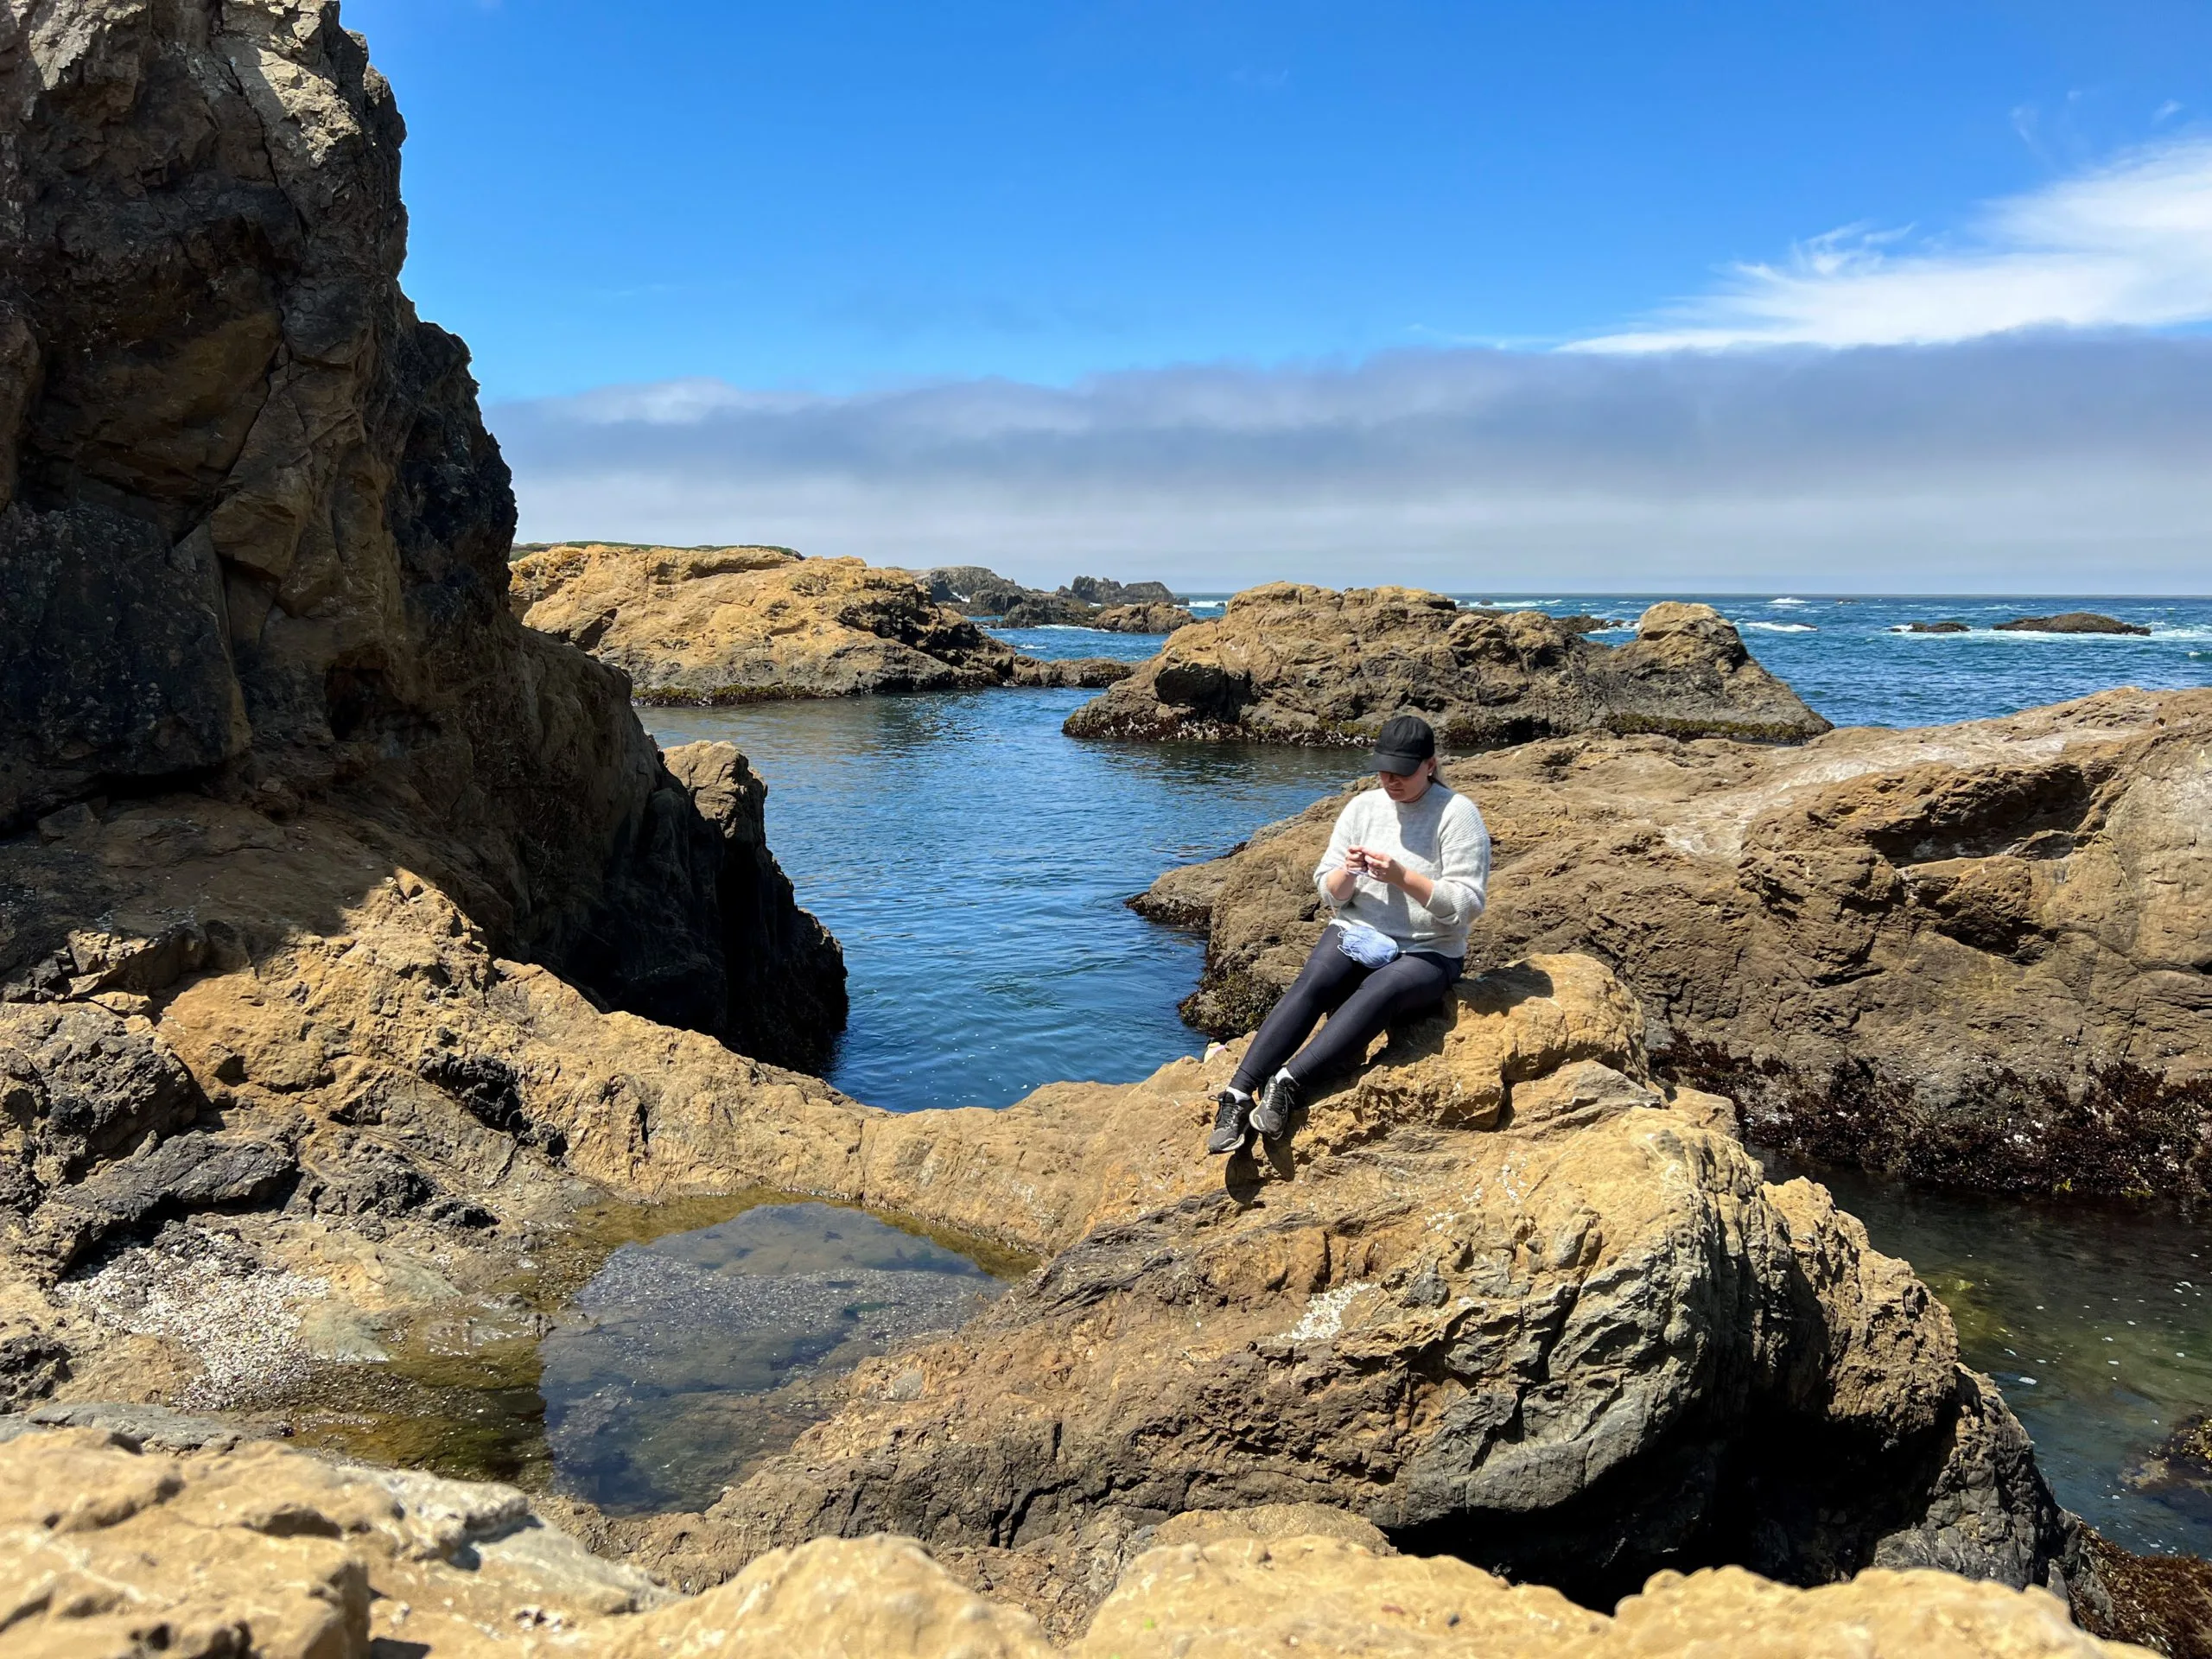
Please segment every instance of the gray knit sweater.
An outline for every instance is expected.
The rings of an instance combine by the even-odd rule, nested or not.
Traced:
[[[1364,922],[1392,938],[1403,950],[1434,951],[1448,957],[1464,957],[1470,924],[1484,910],[1491,850],[1486,827],[1473,801],[1433,781],[1419,799],[1407,805],[1395,804],[1379,786],[1360,793],[1341,812],[1313,879],[1325,901],[1333,906],[1338,920]],[[1355,845],[1390,855],[1436,884],[1427,905],[1416,904],[1407,893],[1370,876],[1359,876],[1352,893],[1340,905],[1330,896],[1324,878],[1343,868],[1346,849]]]

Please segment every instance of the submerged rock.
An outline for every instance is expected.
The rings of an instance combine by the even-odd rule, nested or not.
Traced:
[[[2201,1194],[2212,1185],[2212,962],[2205,782],[2212,753],[2212,692],[2115,692],[2005,719],[1914,731],[1843,730],[1795,748],[1592,737],[1537,744],[1446,766],[1446,779],[1481,804],[1496,845],[1491,907],[1472,934],[1471,962],[1501,962],[1531,950],[1591,949],[1613,963],[1644,1006],[1649,1044],[1668,1075],[1734,1096],[1757,1135],[1823,1158],[1983,1189]],[[1331,800],[1262,833],[1228,859],[1165,874],[1137,907],[1174,925],[1210,926],[1206,972],[1185,1014],[1218,1036],[1251,1028],[1293,978],[1323,922],[1310,878],[1340,802]]]
[[[765,699],[972,688],[1001,683],[1012,676],[1014,652],[966,619],[937,602],[912,572],[870,567],[857,558],[806,560],[787,550],[755,547],[683,549],[592,543],[553,545],[525,554],[514,563],[512,606],[526,626],[567,640],[626,673],[639,702],[724,704]]]
[[[1181,628],[1136,674],[1071,715],[1065,727],[1071,736],[1147,740],[1255,741],[1326,747],[1365,744],[1389,716],[1411,709],[1426,714],[1446,747],[1467,751],[1591,730],[1797,742],[1829,727],[1747,654],[1735,629],[1707,606],[1660,603],[1643,613],[1636,640],[1611,648],[1540,612],[1461,611],[1447,596],[1395,587],[1345,591],[1281,582],[1238,594],[1220,617]]]
[[[2079,634],[2106,634],[2148,636],[2152,629],[2099,613],[2073,612],[2043,617],[2024,617],[1993,625],[1996,631]]]
[[[1904,632],[1924,634],[1949,634],[1967,632],[1971,631],[1968,624],[1955,620],[1948,620],[1931,622],[1915,621],[1905,626]]]

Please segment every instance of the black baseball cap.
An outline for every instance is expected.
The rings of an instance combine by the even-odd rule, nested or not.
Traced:
[[[1417,770],[1421,762],[1436,755],[1434,732],[1426,721],[1415,715],[1399,715],[1385,722],[1379,732],[1370,761],[1374,770],[1405,775]]]

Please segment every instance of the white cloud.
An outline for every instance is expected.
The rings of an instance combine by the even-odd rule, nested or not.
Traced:
[[[1353,365],[1187,367],[1106,376],[1070,387],[965,380],[848,397],[760,397],[708,381],[499,405],[488,412],[515,474],[524,538],[766,542],[905,565],[980,562],[1050,587],[1084,569],[1206,588],[1289,576],[1332,584],[1399,579],[1435,587],[1707,588],[1787,583],[1821,590],[2203,591],[2212,550],[2212,339],[2033,334],[1937,346],[1611,355],[1471,349],[1402,351]]]
[[[1580,342],[1576,350],[1611,353],[1647,353],[1787,344],[1834,346],[1950,343],[2026,327],[2161,327],[2212,321],[2212,141],[2195,138],[2139,150],[2104,167],[1994,204],[1964,245],[1908,251],[1909,233],[1852,227],[1801,244],[1788,264],[1735,266],[1719,292],[1690,303],[1655,326]]]

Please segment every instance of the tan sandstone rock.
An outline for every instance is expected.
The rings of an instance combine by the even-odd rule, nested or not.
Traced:
[[[912,1540],[886,1535],[821,1540],[766,1554],[716,1590],[679,1598],[626,1566],[588,1554],[511,1488],[330,1463],[269,1445],[184,1457],[144,1452],[92,1430],[27,1433],[0,1446],[0,1630],[13,1659],[375,1659],[399,1652],[431,1659],[1043,1659],[1054,1649],[1027,1613],[968,1590]],[[1708,1654],[2056,1659],[2144,1652],[2083,1635],[2053,1598],[1928,1572],[1870,1572],[1811,1592],[1777,1586],[1737,1568],[1656,1576],[1608,1618],[1541,1586],[1515,1586],[1457,1559],[1392,1556],[1324,1514],[1318,1531],[1281,1530],[1281,1510],[1246,1531],[1159,1528],[1160,1541],[1136,1556],[1069,1650],[1085,1659],[1196,1659],[1284,1650],[1325,1656],[1527,1656],[1529,1659],[1685,1659]]]
[[[80,1659],[166,1655],[192,1659],[366,1659],[377,1641],[442,1656],[574,1649],[573,1634],[595,1621],[660,1605],[671,1598],[639,1573],[596,1557],[539,1521],[515,1490],[334,1465],[268,1445],[194,1459],[138,1452],[95,1430],[65,1430],[22,1435],[0,1447],[0,1624],[9,1653]]]
[[[931,599],[925,586],[909,571],[872,568],[858,559],[808,560],[781,548],[686,549],[594,544],[554,546],[525,554],[514,563],[512,604],[526,626],[568,640],[628,674],[637,699],[647,702],[728,703],[765,698],[957,689],[1001,684],[1013,677],[1015,654],[975,624]]]
[[[1467,751],[1584,731],[1654,732],[1684,737],[1725,735],[1765,741],[1799,741],[1829,727],[1747,654],[1734,628],[1707,606],[1659,603],[1644,613],[1636,640],[1615,648],[1598,644],[1541,613],[1463,610],[1445,595],[1395,587],[1339,591],[1281,582],[1239,593],[1219,617],[1179,629],[1160,654],[1065,722],[1071,736],[1147,740],[1248,741],[1351,747],[1369,741],[1386,718],[1408,711],[1424,713],[1448,747]]]
[[[2148,1650],[2097,1640],[2073,1625],[2063,1605],[2042,1592],[1976,1584],[1939,1573],[1871,1570],[1847,1583],[1804,1591],[1775,1584],[1736,1568],[1659,1574],[1608,1618],[1541,1586],[1516,1586],[1452,1559],[1377,1559],[1351,1543],[1320,1538],[1153,1550],[1131,1564],[1077,1649],[1083,1659],[1228,1659],[1263,1652],[1370,1656],[1378,1659],[1686,1659],[1691,1655],[1768,1659],[2081,1659]]]
[[[1445,777],[1482,806],[1495,843],[1491,908],[1472,932],[1471,962],[1502,963],[1533,950],[1585,950],[1614,963],[1643,1007],[1654,1061],[1669,1079],[1733,1097],[1758,1135],[1829,1158],[1995,1188],[2118,1193],[2204,1192],[2212,1173],[2212,693],[2120,690],[2005,719],[1911,731],[1840,730],[1796,748],[1592,736],[1533,745],[1446,765]],[[1310,879],[1339,801],[1261,832],[1230,858],[1164,875],[1138,908],[1173,925],[1210,926],[1207,968],[1185,1016],[1219,1036],[1250,1028],[1291,980],[1325,922]]]
[[[1464,986],[1459,1009],[1312,1103],[1287,1151],[1201,1166],[1193,1154],[1234,1050],[1122,1089],[1055,1087],[1001,1114],[920,1114],[875,1128],[864,1147],[871,1192],[931,1214],[946,1192],[1026,1218],[1061,1248],[1044,1268],[951,1337],[860,1367],[839,1412],[716,1504],[686,1545],[684,1576],[827,1532],[911,1531],[970,1580],[1018,1596],[1066,1635],[1161,1523],[1189,1511],[1314,1503],[1366,1518],[1403,1549],[1444,1550],[1602,1600],[1672,1560],[1716,1553],[1790,1580],[1821,1582],[1871,1565],[1935,1562],[2017,1586],[2080,1575],[2079,1545],[1994,1391],[1961,1370],[1948,1317],[1904,1265],[1879,1255],[1816,1187],[1770,1187],[1732,1137],[1702,1127],[1643,1082],[1637,1010],[1597,963],[1545,957]]]

